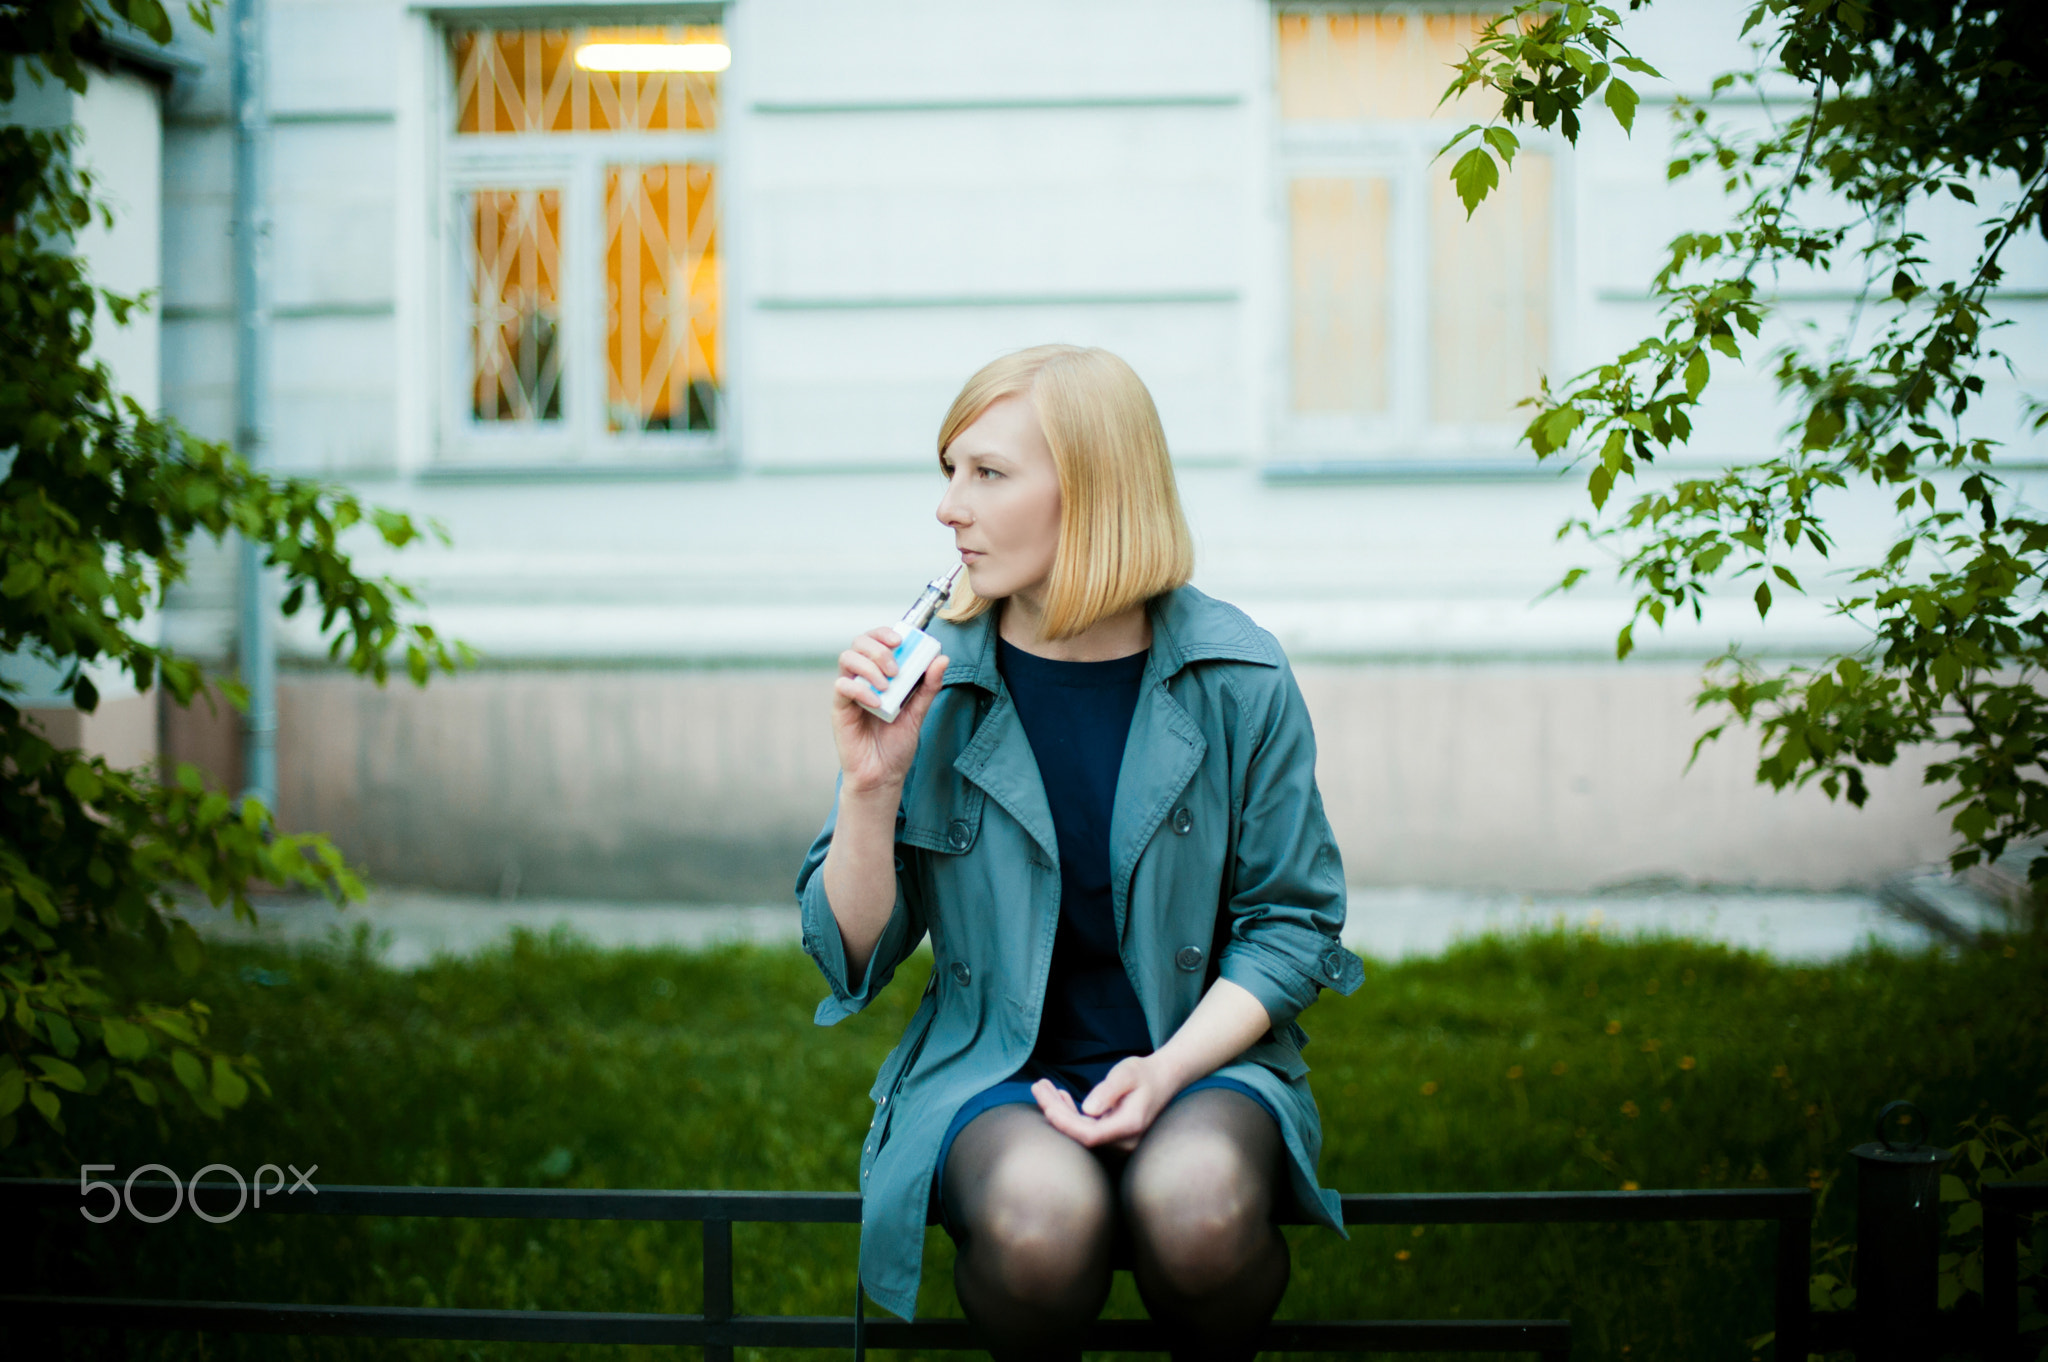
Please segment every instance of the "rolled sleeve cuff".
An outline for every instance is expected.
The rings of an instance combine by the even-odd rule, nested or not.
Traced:
[[[1291,957],[1249,941],[1238,940],[1225,949],[1219,960],[1219,976],[1249,991],[1266,1009],[1273,1029],[1284,1027],[1315,1001],[1321,989],[1327,986],[1347,995],[1355,991],[1363,979],[1363,967],[1357,956],[1335,941],[1329,941],[1311,972],[1305,970]]]
[[[851,979],[841,932],[826,895],[822,873],[812,873],[799,895],[803,950],[818,964],[831,993],[819,1003],[814,1019],[818,1025],[831,1025],[867,1007],[878,984],[885,983],[893,970],[884,967],[900,953],[907,920],[907,908],[900,886],[890,918],[860,980]]]
[[[829,987],[830,996],[820,1001],[815,1019],[819,1025],[830,1025],[860,1010],[867,1004],[867,979],[861,979],[858,993],[849,977],[842,936],[825,893],[822,874],[814,874],[799,895],[803,948],[816,962]]]

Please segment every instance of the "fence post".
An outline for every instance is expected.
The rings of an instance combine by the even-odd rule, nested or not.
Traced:
[[[703,1315],[707,1324],[728,1322],[733,1315],[732,1221],[724,1219],[707,1219],[702,1222]],[[730,1344],[710,1343],[704,1349],[705,1362],[732,1362],[733,1350]]]
[[[1852,1149],[1858,1169],[1856,1292],[1853,1332],[1857,1362],[1920,1362],[1938,1354],[1939,1167],[1953,1152],[1921,1143],[1903,1144],[1884,1136],[1885,1123],[1895,1114],[1910,1110],[1915,1126],[1925,1127],[1912,1103],[1894,1101],[1881,1110],[1877,1124],[1878,1139]]]
[[[1985,1188],[1983,1198],[1983,1281],[1985,1305],[1986,1356],[1994,1362],[2014,1362],[2018,1357],[2018,1276],[2017,1253],[2020,1217],[2016,1209],[1996,1196],[1997,1188]]]
[[[1811,1261],[1812,1204],[1809,1200],[1807,1214],[1797,1217],[1788,1216],[1779,1220],[1775,1265],[1775,1356],[1783,1362],[1804,1362],[1808,1355]]]

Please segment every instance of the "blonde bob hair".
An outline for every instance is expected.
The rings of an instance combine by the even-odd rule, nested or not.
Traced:
[[[1031,399],[1055,463],[1061,500],[1058,539],[1041,628],[1046,639],[1072,638],[1104,619],[1187,583],[1193,572],[1193,549],[1161,423],[1148,389],[1125,361],[1105,349],[1043,344],[992,360],[968,380],[944,417],[937,440],[941,469],[952,441],[999,399],[1022,395]],[[987,611],[991,601],[976,595],[963,575],[942,617],[960,623]]]

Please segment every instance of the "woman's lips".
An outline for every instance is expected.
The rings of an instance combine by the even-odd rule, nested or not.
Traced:
[[[984,552],[965,549],[958,550],[963,563],[971,563],[985,556]]]

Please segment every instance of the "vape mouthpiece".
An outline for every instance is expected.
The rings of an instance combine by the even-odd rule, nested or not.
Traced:
[[[922,630],[945,604],[964,568],[961,563],[942,576],[932,579],[902,619],[902,624],[910,628]]]

